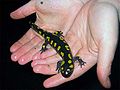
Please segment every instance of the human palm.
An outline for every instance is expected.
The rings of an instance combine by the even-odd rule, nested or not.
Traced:
[[[34,7],[36,3],[35,0],[34,0],[29,3],[11,14],[12,17],[17,19],[18,18],[22,18],[36,12],[37,14],[36,24],[43,29],[47,30],[48,31],[53,32],[59,29],[63,31],[65,37],[64,37],[67,42],[70,46],[73,56],[77,55],[81,57],[81,59],[85,61],[86,65],[81,68],[78,64],[79,63],[75,63],[75,68],[73,73],[70,78],[66,78],[62,77],[62,75],[56,71],[56,65],[59,60],[61,60],[60,56],[57,54],[53,48],[48,49],[48,50],[41,54],[40,54],[39,50],[41,49],[42,43],[45,41],[41,38],[40,38],[38,34],[31,29],[19,40],[14,44],[13,45],[10,49],[12,53],[11,57],[13,61],[17,61],[20,63],[19,64],[23,65],[32,60],[33,60],[32,65],[34,72],[43,74],[52,75],[54,75],[46,80],[45,79],[44,86],[47,87],[52,87],[57,86],[63,83],[71,80],[76,78],[80,76],[88,70],[97,63],[98,64],[97,69],[97,71],[99,79],[103,85],[103,86],[108,87],[110,86],[110,82],[108,77],[109,75],[111,63],[113,59],[114,54],[117,40],[117,31],[115,27],[117,23],[110,22],[108,21],[104,21],[104,24],[101,20],[102,19],[104,18],[104,20],[107,19],[103,16],[102,18],[101,17],[100,13],[98,13],[92,9],[91,9],[91,13],[82,13],[82,9],[81,12],[80,10],[78,16],[77,14],[73,15],[74,19],[69,19],[68,21],[64,21],[60,23],[61,18],[63,20],[66,16],[67,14],[69,18],[69,13],[66,12],[65,14],[61,13],[58,20],[56,19],[54,20],[52,16],[49,17],[49,13],[45,13],[48,17],[44,17],[44,15],[41,16],[41,10],[39,5],[35,7]],[[47,19],[43,19],[44,21],[45,22],[41,23],[41,19],[40,17],[44,18],[48,18]],[[109,24],[110,28],[108,32],[108,27],[107,27]],[[68,24],[68,26],[63,26],[66,23]],[[94,18],[96,15],[98,20]],[[70,21],[72,22],[72,24],[67,22]],[[110,27],[111,23],[114,26]],[[105,25],[103,29],[102,25]],[[49,23],[51,20],[52,24]],[[67,7],[66,8],[65,6],[65,12]],[[28,10],[28,12],[24,11]],[[62,25],[63,27],[59,27]],[[113,18],[111,19],[114,19],[114,15]],[[69,29],[65,29],[68,28],[69,27]],[[78,8],[77,6],[76,9]],[[89,7],[84,7],[87,8]]]

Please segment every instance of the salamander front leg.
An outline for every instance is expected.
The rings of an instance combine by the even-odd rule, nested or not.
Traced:
[[[57,64],[56,72],[57,70],[59,74],[61,71],[61,65],[62,61],[58,61]]]
[[[59,37],[62,37],[60,36],[64,37],[62,34],[64,33],[61,31],[57,31],[53,33]]]
[[[73,59],[74,63],[75,62],[77,61],[81,67],[82,69],[82,66],[85,66],[86,62],[83,61],[79,56],[75,56]]]
[[[43,42],[42,49],[40,50],[42,54],[44,52],[48,49],[47,48],[48,42],[47,44],[46,40],[44,44]]]

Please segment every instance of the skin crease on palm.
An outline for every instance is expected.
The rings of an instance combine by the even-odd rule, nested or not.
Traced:
[[[60,73],[58,74],[56,70],[56,63],[60,60],[61,60],[60,56],[53,50],[55,49],[50,48],[46,51],[44,53],[40,54],[39,50],[41,49],[42,44],[45,40],[42,38],[36,33],[30,29],[28,31],[23,37],[11,46],[10,50],[12,53],[11,58],[13,61],[17,61],[19,64],[23,65],[27,63],[32,60],[31,64],[35,73],[37,73],[49,75],[53,75],[53,76],[44,81],[43,85],[47,88],[54,87],[76,78],[80,76],[87,71],[93,66],[97,63],[97,74],[100,81],[102,85],[106,88],[110,88],[111,84],[109,78],[111,66],[114,56],[117,44],[118,36],[118,19],[120,15],[120,0],[31,0],[30,2],[15,11],[11,13],[11,17],[15,19],[25,18],[26,17],[33,13],[36,13],[36,24],[43,29],[44,29],[50,32],[53,32],[57,30],[61,30],[64,33],[65,39],[70,46],[72,52],[74,56],[79,55],[86,63],[86,65],[81,68],[79,67],[77,63],[75,63],[75,69],[72,75],[68,78],[64,78]]]

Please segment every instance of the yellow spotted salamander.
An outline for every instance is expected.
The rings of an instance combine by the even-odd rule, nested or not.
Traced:
[[[38,26],[31,22],[30,23],[31,28],[37,32],[39,34],[45,39],[45,42],[42,46],[41,53],[47,50],[47,47],[46,47],[48,44],[53,47],[56,51],[61,57],[63,60],[57,62],[57,66],[56,71],[58,71],[58,73],[61,72],[62,76],[66,78],[70,77],[73,72],[74,68],[74,62],[77,61],[78,61],[82,69],[83,64],[84,66],[86,62],[85,62],[77,56],[75,57],[74,58],[71,52],[70,48],[66,41],[64,39],[61,31],[57,31],[53,33],[51,33],[39,28]]]

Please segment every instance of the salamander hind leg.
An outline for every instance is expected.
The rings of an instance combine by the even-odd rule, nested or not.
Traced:
[[[38,32],[38,29],[40,29],[36,24],[31,22],[30,20],[29,23],[32,29]]]
[[[59,74],[61,71],[61,65],[62,61],[58,61],[57,64],[56,72],[57,70]]]
[[[73,59],[74,63],[75,62],[77,61],[81,67],[82,69],[82,66],[85,66],[86,62],[83,61],[79,56],[75,56]]]
[[[56,72],[57,71],[59,72],[57,73],[64,72],[64,67],[63,67],[65,63],[65,61],[63,59],[62,61],[58,61],[57,64]]]

